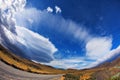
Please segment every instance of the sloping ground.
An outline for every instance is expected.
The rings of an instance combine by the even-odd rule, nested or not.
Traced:
[[[11,53],[11,52],[7,50],[3,47],[0,45],[0,60],[7,64],[12,66],[16,68],[21,70],[26,71],[33,73],[44,74],[59,74],[65,72],[62,70],[53,68],[53,67],[45,65],[35,63],[26,59],[24,59]]]
[[[19,70],[7,65],[7,64],[4,63],[0,61],[0,80],[60,80],[61,76],[62,75],[48,75],[36,74],[23,71]]]
[[[120,72],[110,78],[109,80],[120,80]]]
[[[53,68],[54,67],[49,66],[36,63],[33,62],[26,59],[24,59],[20,57],[13,54],[9,51],[0,45],[0,60],[5,63],[12,66],[12,68],[15,67],[13,68],[19,69],[20,72],[16,72],[16,70],[14,71],[13,69],[10,71],[8,67],[1,66],[2,65],[4,65],[0,62],[0,80],[10,80],[11,77],[11,80],[41,80],[58,80],[60,79],[60,75],[41,75],[37,76],[35,75],[42,74],[67,74],[62,76],[61,80],[120,80],[120,58],[117,59],[109,63],[105,63],[95,68],[89,69],[80,70],[70,69],[65,70]],[[20,70],[23,70],[22,73]],[[23,72],[23,71],[27,71],[28,72]],[[33,73],[37,73],[38,74],[33,74]],[[4,79],[4,78],[8,78],[9,79]],[[14,72],[16,73],[13,73]]]
[[[100,69],[92,69],[83,71],[75,72],[77,73],[67,74],[63,76],[64,79],[62,80],[120,80],[120,69],[114,68],[100,68],[102,69],[98,68]]]
[[[104,70],[98,71],[94,73],[94,78],[95,76],[96,80],[111,80],[112,77],[120,72],[120,69],[114,68],[105,68]],[[120,80],[120,78],[118,79]]]
[[[120,58],[118,58],[117,59],[111,62],[109,64],[107,63],[108,65],[106,65],[104,66],[104,65],[102,66],[103,70],[97,71],[95,72],[94,76],[96,77],[96,80],[111,80],[112,79],[112,80],[120,80],[120,75],[118,75],[120,73]],[[115,77],[117,78],[117,77],[119,77],[119,79],[115,79]],[[118,75],[118,76],[115,76],[115,75]],[[114,78],[113,78],[114,77]]]
[[[120,58],[117,59],[109,63],[106,63],[102,64],[102,67],[101,65],[95,68],[83,70],[77,71],[71,74],[67,74],[63,76],[64,78],[64,80],[120,80]]]

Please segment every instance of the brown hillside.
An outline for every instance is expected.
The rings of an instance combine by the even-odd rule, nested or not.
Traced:
[[[59,74],[65,72],[63,70],[57,69],[50,66],[40,64],[32,62],[32,61],[22,58],[13,54],[8,50],[4,48],[4,47],[0,45],[0,60],[1,60],[7,64],[8,64],[16,68],[26,71],[35,73],[48,74]]]
[[[66,74],[64,75],[63,75],[62,80],[113,80],[113,78],[117,78],[114,80],[120,80],[120,57],[113,61],[108,63],[108,62],[101,65],[95,68],[87,69],[80,70],[72,69],[63,70],[61,69],[57,69],[53,67],[49,66],[36,63],[26,59],[20,57],[15,55],[8,50],[2,46],[0,44],[0,60],[6,63],[7,64],[12,66],[18,69],[34,73],[43,74]]]

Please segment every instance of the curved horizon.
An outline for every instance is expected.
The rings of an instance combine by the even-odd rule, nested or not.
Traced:
[[[110,2],[102,0],[101,2],[94,2],[95,0],[91,1],[91,2],[87,0],[77,0],[77,3],[73,0],[67,1],[59,1],[61,0],[56,1],[52,1],[40,0],[42,1],[34,0],[35,1],[27,0],[13,0],[9,1],[5,0],[1,0],[3,1],[0,1],[0,44],[4,45],[6,47],[12,52],[15,54],[27,59],[44,64],[52,66],[58,68],[66,68],[64,69],[70,68],[81,69],[90,68],[98,65],[104,62],[111,61],[120,56],[120,40],[119,36],[120,32],[119,31],[120,27],[119,20],[120,15],[119,6],[117,2],[117,0],[111,0]]]

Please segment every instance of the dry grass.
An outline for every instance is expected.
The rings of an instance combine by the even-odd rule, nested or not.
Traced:
[[[1,60],[6,63],[18,69],[34,73],[43,74],[67,74],[63,76],[62,76],[61,80],[102,80],[104,78],[106,80],[111,77],[108,77],[116,74],[119,72],[120,72],[120,68],[119,70],[120,65],[120,61],[118,60],[117,59],[117,65],[115,65],[116,62],[115,62],[111,64],[113,66],[111,67],[99,67],[91,69],[78,70],[72,69],[63,70],[61,69],[57,69],[50,66],[40,64],[36,63],[33,62],[26,59],[24,59],[11,53],[11,52],[7,50],[3,47],[0,44],[0,60]]]
[[[1,60],[6,63],[18,69],[30,72],[34,73],[45,74],[59,74],[64,73],[64,71],[59,69],[56,69],[52,67],[45,65],[35,63],[26,59],[20,58],[22,57],[17,56],[6,50],[1,46],[0,47],[0,60]]]

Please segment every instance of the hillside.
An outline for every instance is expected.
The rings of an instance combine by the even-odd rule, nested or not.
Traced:
[[[0,60],[7,64],[16,68],[22,70],[34,73],[45,74],[56,74],[60,73],[58,74],[65,72],[62,70],[53,68],[53,67],[45,65],[35,63],[31,61],[20,57],[13,54],[8,50],[4,48],[4,47],[0,45]]]
[[[33,73],[42,74],[66,74],[60,79],[63,80],[120,80],[120,57],[115,60],[111,62],[109,62],[102,64],[97,67],[89,69],[78,70],[74,69],[66,69],[68,70],[57,69],[53,67],[49,66],[36,63],[35,63],[31,61],[20,57],[15,55],[8,50],[2,46],[0,44],[0,60],[9,65],[15,68],[25,71]]]
[[[73,80],[120,80],[120,57],[115,60],[111,62],[107,62],[98,66],[98,67],[93,68],[89,69],[80,70],[75,72],[76,73],[68,74],[64,75],[64,79],[66,80],[70,80],[68,79]]]

